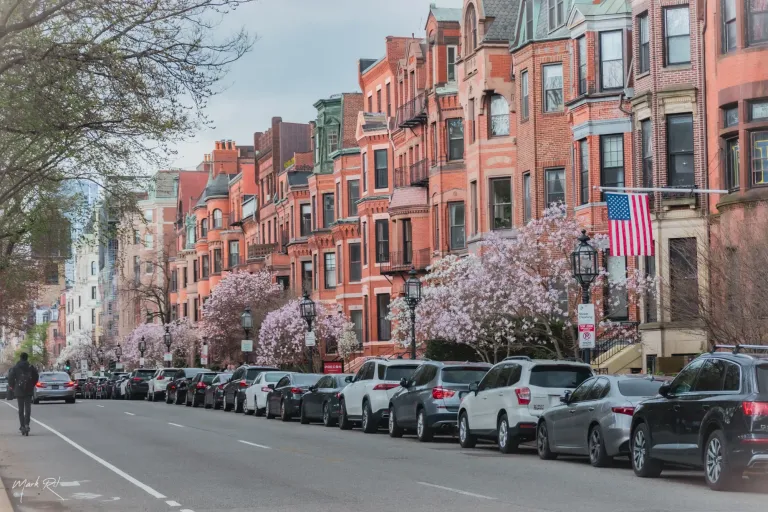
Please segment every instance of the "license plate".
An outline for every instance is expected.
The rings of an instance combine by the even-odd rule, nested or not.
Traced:
[[[52,389],[56,390],[60,388],[59,387],[58,385],[54,385],[53,384]]]

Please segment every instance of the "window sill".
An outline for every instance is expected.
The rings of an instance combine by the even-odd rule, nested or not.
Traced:
[[[561,116],[565,114],[565,112],[564,110],[560,110],[558,111],[546,111],[542,112],[543,115],[548,116],[552,116],[556,115]]]
[[[585,209],[592,207],[596,207],[605,206],[608,204],[605,202],[591,202],[585,204],[579,205],[574,207],[574,211],[577,211]]]
[[[688,63],[670,64],[664,66],[664,70],[669,71],[679,71],[688,70],[692,69],[692,65],[689,61]]]
[[[638,74],[636,77],[636,79],[640,79],[650,75],[650,70],[643,72]]]

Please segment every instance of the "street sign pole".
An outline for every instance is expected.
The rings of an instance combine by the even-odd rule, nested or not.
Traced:
[[[578,304],[578,321],[579,343],[579,348],[585,353],[584,357],[587,362],[591,361],[591,349],[595,348],[596,329],[595,320],[595,312],[594,303]]]

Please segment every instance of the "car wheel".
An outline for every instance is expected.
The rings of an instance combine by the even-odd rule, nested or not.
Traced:
[[[342,430],[352,430],[352,424],[348,416],[344,400],[341,400],[340,403],[339,427]]]
[[[335,420],[332,418],[329,405],[327,402],[323,404],[323,425],[326,427],[333,427],[335,424]]]
[[[170,392],[166,392],[166,398],[165,400],[166,404],[171,404],[172,402]]]
[[[725,491],[732,490],[742,477],[741,472],[737,470],[732,466],[726,446],[726,440],[722,430],[716,430],[710,434],[705,446],[704,457],[705,480],[710,489],[717,491]]]
[[[611,465],[613,461],[612,457],[608,456],[606,451],[601,429],[598,425],[596,425],[590,429],[588,436],[588,442],[590,462],[593,467],[607,467]]]
[[[256,397],[254,397],[254,415],[257,416],[263,416],[265,412],[265,409],[260,409],[258,405],[258,401]]]
[[[378,429],[378,426],[374,420],[370,405],[370,403],[366,400],[363,404],[362,429],[364,433],[376,433]]]
[[[268,401],[266,405],[265,414],[266,419],[272,419],[275,417],[271,412],[269,401]]]
[[[218,410],[221,409],[221,405],[214,397],[212,406],[214,410]]]
[[[280,410],[280,417],[281,421],[286,422],[290,421],[291,417],[287,412],[286,406],[284,401],[281,401]]]
[[[463,448],[475,448],[477,440],[476,436],[472,435],[468,423],[468,418],[466,412],[462,411],[460,414],[459,423],[459,436],[460,446]]]
[[[632,465],[635,474],[640,477],[645,478],[656,478],[661,474],[663,467],[663,463],[656,459],[651,458],[650,453],[650,439],[648,427],[645,423],[640,423],[635,429],[632,435],[631,440]]]
[[[152,395],[152,400],[150,401],[154,402],[157,402],[158,400],[157,394],[154,391]]]
[[[426,415],[424,409],[420,409],[417,413],[417,436],[420,442],[429,442],[433,440],[434,434],[433,429],[428,425]]]
[[[236,394],[234,397],[233,410],[236,414],[242,412],[243,408],[243,404],[238,399]]]
[[[557,454],[551,450],[548,435],[548,429],[545,421],[540,421],[537,431],[537,451],[540,458],[544,460],[553,460],[557,458]]]
[[[388,426],[388,430],[390,437],[394,438],[398,438],[402,437],[403,433],[403,429],[397,424],[397,420],[395,414],[395,410],[394,406],[390,406],[389,415]]]
[[[499,450],[503,453],[508,454],[517,452],[519,447],[519,440],[511,435],[508,418],[506,414],[502,414],[498,424],[498,440]]]

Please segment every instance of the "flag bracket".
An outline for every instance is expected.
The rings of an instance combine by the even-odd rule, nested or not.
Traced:
[[[709,189],[687,188],[675,188],[653,187],[609,187],[595,186],[592,188],[607,192],[625,192],[672,193],[681,194],[679,193],[700,194],[728,194],[729,190]]]

